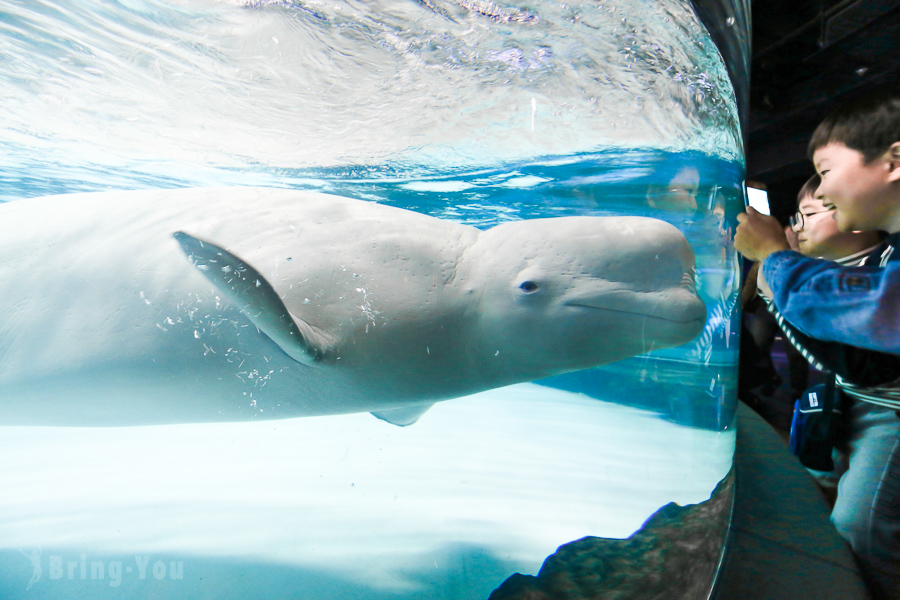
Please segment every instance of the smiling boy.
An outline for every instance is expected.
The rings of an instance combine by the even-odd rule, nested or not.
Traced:
[[[810,155],[822,180],[814,195],[823,200],[822,209],[832,209],[837,228],[842,232],[880,230],[890,233],[877,263],[852,267],[791,252],[778,222],[751,209],[739,216],[734,245],[745,257],[762,262],[761,274],[771,290],[774,305],[790,326],[806,334],[816,357],[841,358],[835,362],[857,377],[864,369],[872,379],[867,390],[850,384],[845,390],[851,396],[850,419],[855,425],[849,440],[850,468],[841,478],[831,521],[853,549],[875,599],[900,599],[900,419],[895,411],[900,407],[900,368],[890,359],[900,355],[900,253],[894,250],[900,243],[900,94],[872,96],[837,109],[818,126],[810,142]],[[824,218],[822,213],[812,210],[807,218]],[[891,353],[863,352],[859,347]]]

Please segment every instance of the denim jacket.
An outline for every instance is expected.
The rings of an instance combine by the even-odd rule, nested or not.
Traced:
[[[845,393],[857,399],[898,409],[900,405],[900,390],[897,386],[900,379],[900,355],[867,349],[836,342],[821,341],[804,334],[782,316],[770,298],[766,298],[767,308],[775,317],[786,337],[816,369],[829,371],[836,376],[838,387]],[[836,261],[845,268],[850,265],[877,265],[885,254],[886,246],[882,244],[867,254],[850,256]]]
[[[769,256],[762,265],[763,275],[773,291],[773,301],[779,313],[799,331],[816,340],[835,342],[852,346],[900,355],[900,251],[895,251],[895,247],[900,246],[900,232],[887,238],[880,266],[845,267],[830,261],[809,258],[792,251],[780,251]]]

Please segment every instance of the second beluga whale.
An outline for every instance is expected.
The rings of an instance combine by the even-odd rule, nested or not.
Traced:
[[[61,195],[0,204],[0,424],[65,425],[128,425],[241,420],[368,412],[397,425],[412,424],[433,402],[599,365],[689,341],[702,330],[707,310],[695,291],[692,250],[678,229],[660,220],[637,217],[561,217],[504,223],[485,231],[398,208],[315,192],[257,188],[215,188]]]

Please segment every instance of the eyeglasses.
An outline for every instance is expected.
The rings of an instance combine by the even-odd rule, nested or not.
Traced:
[[[812,216],[828,212],[834,212],[833,208],[806,214],[799,211],[790,217],[789,220],[791,226],[793,230],[800,230],[804,228],[805,224],[805,219]]]

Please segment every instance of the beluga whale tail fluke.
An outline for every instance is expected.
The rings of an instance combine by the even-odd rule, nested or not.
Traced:
[[[4,260],[0,265],[0,424],[110,426],[283,418],[367,412],[395,425],[412,425],[434,402],[603,364],[688,342],[702,331],[707,312],[694,287],[693,251],[677,228],[655,219],[636,217],[562,217],[505,223],[485,231],[398,208],[315,192],[260,188],[214,188],[61,195],[0,204],[0,239],[4,239]]]

